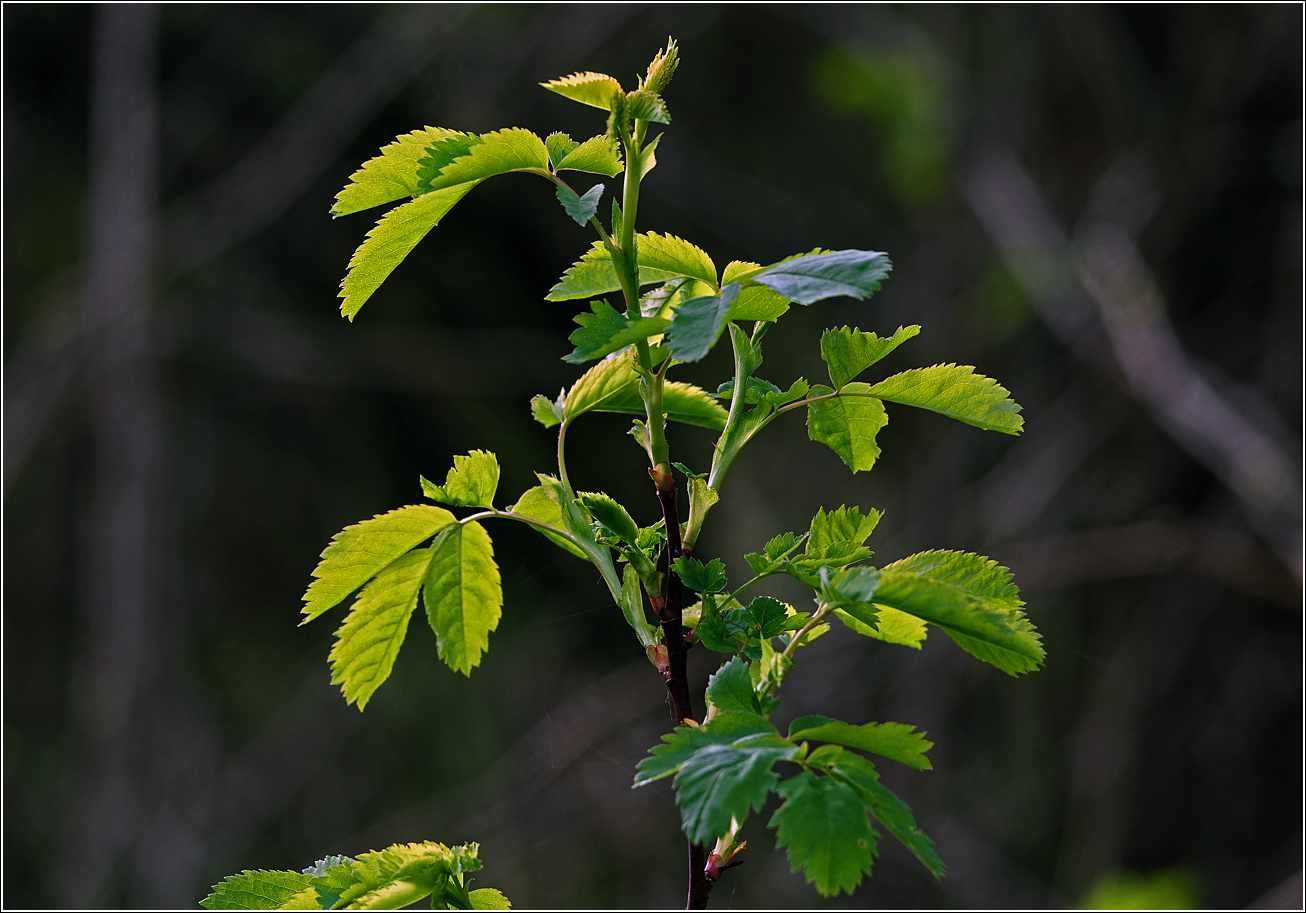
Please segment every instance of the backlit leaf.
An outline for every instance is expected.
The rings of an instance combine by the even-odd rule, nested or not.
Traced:
[[[860,546],[870,536],[882,515],[881,511],[871,509],[864,516],[858,507],[842,506],[828,513],[821,507],[811,521],[806,551],[809,555],[823,552],[832,546],[847,542]]]
[[[391,563],[362,590],[341,627],[336,632],[336,641],[331,651],[332,684],[341,685],[347,703],[355,703],[363,710],[373,693],[388,677],[404,640],[409,620],[417,604],[418,592],[425,578],[432,555],[431,549],[418,549],[410,552]]]
[[[476,182],[468,182],[423,195],[386,213],[352,255],[347,274],[341,284],[341,313],[351,320],[393,270],[436,224],[475,186]]]
[[[549,155],[544,141],[530,131],[513,127],[481,135],[480,142],[471,146],[467,154],[454,160],[443,168],[429,186],[432,191],[515,171],[537,171],[547,175],[549,168]]]
[[[630,118],[663,124],[671,124],[671,119],[664,100],[656,93],[640,89],[627,93],[627,111]]]
[[[827,445],[855,472],[871,469],[880,453],[876,440],[877,432],[887,424],[888,419],[881,402],[877,399],[864,395],[843,395],[811,403],[808,408],[808,431],[810,439]],[[867,384],[854,382],[844,386],[842,393],[865,394],[871,390]],[[825,395],[834,392],[828,387],[818,385],[811,389],[811,396]]]
[[[869,625],[860,621],[841,609],[836,609],[835,613],[846,626],[857,633],[890,643],[906,646],[919,650],[927,634],[927,626],[924,621],[916,617],[886,606],[876,606],[876,625]]]
[[[493,888],[481,888],[469,892],[468,896],[474,910],[512,910],[511,903],[501,891]]]
[[[322,559],[313,572],[313,580],[303,598],[306,604],[302,609],[306,623],[337,604],[392,562],[456,520],[454,515],[445,509],[429,505],[412,505],[400,508],[348,527],[336,535],[321,555]]]
[[[436,541],[424,592],[428,619],[438,638],[440,657],[453,669],[469,676],[472,668],[479,664],[481,655],[488,645],[488,634],[496,629],[501,615],[502,593],[498,568],[494,561],[490,537],[480,525],[473,521],[447,529]]]
[[[457,135],[455,131],[440,128],[426,127],[397,137],[394,142],[382,147],[378,156],[367,161],[350,176],[349,183],[337,194],[331,213],[333,217],[343,216],[407,197],[415,196],[420,192],[419,163],[432,143]]]
[[[660,738],[662,743],[650,749],[649,755],[638,763],[633,787],[643,786],[678,772],[686,761],[698,750],[709,745],[727,745],[763,734],[779,737],[775,727],[763,717],[752,713],[721,712],[713,720],[698,727],[680,726]]]
[[[766,286],[751,285],[743,288],[732,304],[728,319],[732,320],[775,321],[789,309],[790,301]],[[759,264],[737,261],[732,261],[724,270],[721,281],[725,284],[736,280],[738,276],[750,270],[760,270]]]
[[[911,370],[889,377],[870,388],[869,392],[880,399],[931,410],[977,427],[1015,435],[1023,429],[1023,419],[1019,414],[1021,407],[1009,398],[1008,391],[992,379],[974,373],[974,367],[948,364]]]
[[[444,169],[458,159],[469,154],[472,147],[481,142],[482,138],[475,134],[456,133],[440,139],[428,146],[420,161],[417,174],[419,192],[424,193],[432,190],[432,185],[442,173]]]
[[[581,313],[573,319],[581,326],[571,334],[568,340],[576,346],[574,351],[563,357],[564,361],[577,364],[604,357],[627,347],[640,340],[661,334],[672,322],[660,317],[641,317],[633,320],[622,313],[617,312],[606,300],[597,300],[591,303],[592,314]]]
[[[852,787],[827,777],[818,777],[805,770],[778,786],[777,790],[786,800],[770,820],[769,825],[777,830],[776,847],[787,846],[792,872],[803,867],[806,880],[827,898],[841,892],[852,893],[871,869],[876,850],[876,834],[867,817],[865,802]]]
[[[531,518],[561,530],[567,529],[562,508],[544,486],[536,486],[527,490],[510,509],[512,513]],[[586,554],[570,541],[562,536],[552,532],[531,526],[555,544],[579,558],[587,558]]]
[[[580,103],[608,111],[614,95],[623,93],[620,83],[614,78],[601,73],[589,72],[578,72],[568,76],[542,83],[543,87]]]
[[[624,570],[620,604],[625,618],[635,632],[640,644],[645,647],[655,646],[663,642],[659,629],[650,624],[644,611],[640,580],[638,573],[634,567],[628,564]]]
[[[555,132],[545,137],[545,144],[551,167],[556,171],[560,163],[573,151],[579,147],[579,143],[575,142],[567,133]]]
[[[606,136],[601,134],[587,140],[572,150],[556,165],[555,171],[573,170],[613,177],[621,173],[624,167],[618,148]]]
[[[546,428],[552,427],[561,423],[565,417],[564,407],[565,393],[562,393],[557,400],[551,400],[542,394],[535,395],[530,401],[532,417]]]
[[[890,338],[884,339],[871,332],[864,332],[846,327],[825,330],[821,338],[821,357],[828,365],[832,385],[838,389],[884,357],[904,342],[919,334],[920,327],[913,325],[908,327],[900,327]]]
[[[633,369],[633,351],[612,354],[588,370],[566,394],[565,413],[568,420],[590,411],[616,412],[643,416],[646,411],[638,390],[638,378]],[[663,408],[670,419],[715,430],[724,428],[727,412],[707,392],[691,384],[667,381],[663,389]]]
[[[229,876],[212,888],[212,892],[199,902],[202,907],[212,910],[276,910],[296,895],[310,888],[312,880],[310,876],[288,871],[246,870],[239,874]]]
[[[636,543],[639,533],[638,527],[626,509],[607,494],[580,492],[578,497],[582,504],[592,517],[601,524],[617,538],[632,545]]]
[[[495,454],[487,451],[473,450],[467,455],[457,455],[453,457],[454,467],[448,471],[444,486],[436,485],[419,476],[424,494],[433,500],[450,505],[491,509],[499,480],[500,470]]]
[[[886,253],[856,250],[843,250],[838,252],[808,255],[781,262],[751,277],[752,281],[770,288],[787,299],[806,305],[829,297],[842,296],[865,299],[878,290],[892,268]]]

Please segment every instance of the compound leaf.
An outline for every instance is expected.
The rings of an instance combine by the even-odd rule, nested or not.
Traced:
[[[851,893],[870,872],[876,849],[876,834],[866,815],[866,806],[856,789],[827,777],[818,777],[805,770],[778,786],[777,790],[786,800],[770,820],[769,825],[777,830],[776,847],[787,846],[792,872],[804,867],[805,878],[824,896],[832,896],[842,891]]]
[[[672,323],[668,319],[656,317],[643,317],[632,319],[617,311],[605,300],[598,300],[591,303],[591,314],[579,314],[573,320],[581,326],[571,334],[568,340],[576,346],[574,351],[563,357],[564,361],[574,364],[581,364],[587,361],[604,357],[627,347],[639,340],[660,334]]]
[[[621,173],[625,168],[617,148],[606,135],[598,135],[587,140],[569,151],[555,166],[556,171],[573,170],[613,177]]]
[[[493,559],[493,550],[490,538],[482,526],[473,521],[448,528],[436,541],[424,591],[428,619],[437,636],[439,656],[452,669],[469,676],[472,668],[479,664],[481,654],[488,646],[488,634],[496,629],[501,615],[502,597],[499,570]]]
[[[933,841],[918,828],[909,807],[897,796],[880,782],[878,773],[869,760],[835,746],[826,746],[812,753],[811,759],[819,762],[829,770],[830,776],[850,786],[858,792],[872,815],[879,821],[938,878],[944,877],[946,869],[934,848]]]
[[[295,872],[268,870],[245,870],[239,874],[230,876],[213,886],[211,893],[199,902],[202,907],[212,910],[276,910],[301,892],[311,888],[312,877]]]
[[[467,153],[447,164],[429,184],[432,191],[469,182],[478,182],[492,176],[517,171],[531,171],[548,175],[549,155],[545,142],[528,130],[513,127],[481,135],[479,142],[472,145]]]
[[[584,195],[578,195],[568,187],[562,184],[556,185],[556,195],[568,216],[583,227],[597,212],[599,201],[605,188],[601,183],[593,186]]]
[[[495,455],[487,451],[473,450],[467,455],[457,455],[453,457],[454,467],[448,472],[444,486],[438,486],[419,476],[424,494],[433,500],[450,505],[492,509],[492,504],[499,480],[500,468]]]
[[[540,484],[523,493],[516,503],[510,508],[511,512],[540,521],[561,530],[567,529],[561,505],[554,500],[548,489]],[[575,556],[583,559],[587,558],[586,554],[571,541],[556,533],[533,526],[531,526],[552,542]]]
[[[878,290],[891,269],[891,263],[885,253],[856,250],[843,250],[837,252],[806,255],[783,261],[751,276],[753,282],[766,286],[789,300],[806,305],[831,297],[842,296],[865,299]]]
[[[661,737],[662,743],[650,749],[649,756],[639,761],[633,787],[640,787],[678,772],[686,761],[698,750],[709,745],[726,745],[765,734],[779,737],[775,727],[765,718],[754,713],[722,712],[700,727],[680,726]]]
[[[808,739],[834,743],[881,755],[919,770],[925,770],[933,768],[925,754],[934,744],[924,739],[925,733],[917,733],[911,725],[896,722],[870,723],[858,726],[820,716],[806,716],[794,720],[790,727],[788,738],[795,742]]]
[[[673,318],[667,333],[667,344],[678,361],[693,362],[701,360],[718,340],[724,328],[730,307],[740,288],[737,283],[728,283],[719,295],[692,299],[675,308]]]
[[[864,332],[846,327],[824,330],[820,341],[821,356],[828,366],[832,385],[837,389],[880,360],[904,342],[919,334],[919,326],[913,325],[908,327],[899,327],[892,337],[884,339],[871,332]]]
[[[455,131],[428,126],[397,137],[394,142],[382,147],[378,156],[367,161],[350,176],[349,182],[337,195],[330,214],[334,217],[340,217],[420,193],[419,163],[432,143],[458,135]]]
[[[597,72],[578,72],[571,75],[541,83],[542,87],[575,101],[606,111],[610,110],[614,95],[623,93],[620,83],[614,78]]]
[[[363,589],[340,628],[336,632],[336,641],[329,655],[332,671],[331,683],[341,685],[347,702],[357,704],[362,711],[377,688],[388,678],[405,637],[408,624],[432,557],[431,549],[418,549],[404,555],[390,564]]]
[[[764,736],[727,745],[709,745],[698,750],[684,763],[674,780],[677,803],[681,806],[682,829],[691,842],[709,845],[730,828],[733,819],[744,820],[751,809],[761,810],[770,791],[775,788],[778,778],[772,769],[775,762],[790,759],[801,751],[800,747],[785,744],[783,740]]]
[[[709,679],[706,694],[708,700],[718,712],[735,712],[761,714],[761,707],[752,685],[748,664],[736,656],[720,667]]]
[[[869,393],[870,387],[863,383],[849,383],[844,386],[842,395],[830,399],[813,402],[808,406],[808,433],[811,440],[826,444],[838,455],[853,472],[872,469],[880,451],[875,439],[878,431],[887,424],[888,419],[880,400],[863,394]],[[818,384],[811,389],[812,396],[826,395],[835,392],[830,388]]]
[[[351,320],[392,271],[422,239],[478,182],[472,181],[425,194],[386,213],[352,255],[346,276],[341,282],[341,314]]]
[[[392,562],[449,524],[456,522],[454,515],[445,509],[429,505],[413,505],[400,508],[348,527],[336,535],[321,555],[322,560],[313,571],[314,579],[303,597],[305,604],[302,610],[305,624],[336,605]]]
[[[979,428],[1017,435],[1023,429],[1023,419],[1019,414],[1021,407],[1009,398],[1008,391],[991,378],[974,374],[974,367],[948,364],[909,370],[885,379],[869,389],[870,394],[884,400],[931,410]]]

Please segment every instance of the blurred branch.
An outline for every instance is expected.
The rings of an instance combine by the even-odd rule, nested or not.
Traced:
[[[1006,143],[991,137],[975,146],[960,175],[963,194],[1053,333],[1077,356],[1100,365],[1097,342],[1103,333],[1114,362],[1133,394],[1148,407],[1160,427],[1194,458],[1211,470],[1236,497],[1254,528],[1263,535],[1300,582],[1302,577],[1300,493],[1290,459],[1266,432],[1206,379],[1210,372],[1186,354],[1167,318],[1158,285],[1137,249],[1132,233],[1141,225],[1136,210],[1142,187],[1126,165],[1104,177],[1074,245],[1064,234],[1037,185]]]

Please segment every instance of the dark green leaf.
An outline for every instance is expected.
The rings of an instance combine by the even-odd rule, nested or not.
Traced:
[[[1015,435],[1023,429],[1023,419],[1019,414],[1021,407],[1009,398],[1008,391],[991,379],[974,373],[973,367],[948,364],[906,371],[888,378],[868,389],[871,394],[884,400],[931,410],[982,429]]]
[[[832,385],[839,388],[865,370],[883,358],[901,344],[919,333],[919,326],[914,325],[907,327],[899,327],[890,339],[882,339],[872,332],[864,332],[846,327],[825,330],[821,339],[821,356],[828,366]]]
[[[431,505],[414,505],[400,508],[348,527],[336,535],[321,555],[322,559],[313,572],[313,580],[304,596],[303,613],[306,617],[302,623],[306,623],[337,604],[392,562],[455,520],[454,515],[448,511]]]
[[[857,791],[843,783],[804,771],[779,785],[777,790],[786,800],[768,824],[777,830],[776,846],[787,846],[792,872],[804,867],[806,879],[824,896],[832,896],[842,891],[850,894],[870,871],[876,851],[876,834],[867,817],[865,803]]]
[[[730,282],[722,290],[720,295],[693,299],[684,303],[675,309],[675,315],[668,331],[668,344],[677,360],[684,362],[695,362],[701,360],[718,340],[725,325],[730,305],[739,290],[739,285]]]
[[[761,708],[751,682],[748,664],[736,656],[720,667],[709,679],[706,694],[708,701],[719,712],[735,712],[761,714]]]
[[[699,559],[692,558],[676,558],[672,563],[672,568],[680,577],[687,588],[703,593],[721,593],[727,588],[727,581],[722,560],[714,557],[706,566]]]
[[[487,451],[473,450],[467,455],[457,455],[453,457],[454,466],[447,474],[445,484],[440,487],[419,476],[424,495],[433,500],[450,505],[491,509],[499,480],[500,470],[495,454]]]
[[[604,190],[604,185],[598,183],[592,187],[584,194],[578,196],[573,190],[562,184],[557,184],[556,189],[556,195],[569,217],[583,227],[597,212],[599,201]]]
[[[481,654],[488,646],[488,634],[496,629],[501,615],[502,592],[498,568],[494,561],[490,536],[475,521],[448,528],[436,541],[424,592],[428,619],[437,636],[439,655],[452,669],[469,676],[472,668],[479,664]]]
[[[801,717],[791,724],[788,738],[795,743],[807,739],[835,743],[880,755],[920,770],[931,769],[931,764],[925,754],[934,744],[924,739],[925,733],[917,733],[911,725],[896,722],[870,723],[858,726],[823,717]]]
[[[878,290],[892,267],[885,253],[856,250],[843,250],[836,252],[803,256],[776,264],[751,277],[753,281],[771,289],[788,299],[807,305],[829,297],[844,296],[865,299]]]
[[[562,359],[567,362],[577,364],[603,357],[632,345],[637,341],[662,333],[671,323],[667,319],[654,317],[643,317],[632,320],[624,314],[618,312],[605,300],[591,302],[592,314],[579,314],[573,319],[581,326],[568,338],[577,348]]]
[[[733,819],[744,820],[751,809],[761,810],[768,794],[777,785],[778,777],[771,769],[777,761],[791,759],[801,751],[797,746],[787,745],[777,736],[761,736],[727,745],[709,745],[699,749],[684,763],[674,780],[677,802],[681,808],[682,830],[692,842],[711,845],[715,839],[728,831]]]
[[[784,630],[787,617],[788,608],[783,602],[768,596],[754,598],[747,608],[750,624],[758,628],[760,637],[767,639],[777,636]]]
[[[876,440],[877,432],[887,424],[888,418],[880,401],[867,395],[870,390],[868,384],[854,382],[845,385],[840,396],[811,403],[808,408],[808,431],[810,439],[827,445],[855,472],[871,469],[880,453]],[[831,388],[818,385],[811,389],[812,396],[826,395],[834,392]]]
[[[639,533],[638,527],[625,508],[605,493],[592,493],[580,492],[578,497],[588,513],[616,538],[633,545],[635,544]]]
[[[357,704],[362,711],[377,688],[388,678],[406,635],[407,627],[432,557],[431,549],[417,549],[392,562],[362,590],[341,627],[335,633],[336,641],[329,655],[332,671],[331,683],[341,685],[347,702]]]

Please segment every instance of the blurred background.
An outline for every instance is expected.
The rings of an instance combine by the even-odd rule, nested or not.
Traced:
[[[378,211],[332,222],[327,208],[353,169],[396,135],[426,124],[480,132],[511,125],[583,138],[603,130],[603,116],[537,88],[536,82],[588,68],[631,82],[671,34],[684,61],[666,97],[673,116],[642,197],[640,225],[692,239],[716,259],[770,261],[818,246],[887,250],[896,269],[876,298],[795,308],[767,338],[767,379],[821,378],[820,329],[924,327],[882,370],[958,361],[999,379],[1025,408],[1026,433],[1014,439],[894,407],[875,471],[854,476],[795,419],[777,423],[738,460],[698,547],[744,581],[742,554],[844,502],[888,511],[870,543],[883,563],[931,547],[980,551],[1012,567],[1049,651],[1042,672],[1010,679],[934,634],[919,653],[836,630],[815,645],[788,681],[780,721],[806,712],[917,724],[935,741],[932,772],[881,765],[950,866],[939,883],[887,836],[874,874],[853,896],[823,902],[774,850],[764,814],[748,822],[746,863],[717,884],[712,907],[1051,907],[1080,905],[1300,906],[1302,835],[1302,66],[1300,6],[196,5],[6,5],[4,9],[4,904],[25,907],[186,907],[239,868],[289,868],[402,840],[481,841],[483,885],[500,886],[519,907],[672,907],[684,903],[684,850],[668,783],[632,792],[633,765],[671,724],[663,687],[591,569],[524,529],[493,528],[507,605],[485,661],[468,679],[449,672],[419,618],[391,678],[361,715],[327,681],[334,618],[297,630],[299,598],[326,541],[343,526],[420,498],[417,474],[441,479],[454,454],[481,447],[498,453],[507,501],[552,467],[554,436],[531,421],[527,401],[579,376],[561,360],[579,303],[544,303],[547,289],[590,242],[538,179],[510,174],[479,187],[410,255],[351,325],[338,316],[337,283]],[[659,514],[626,418],[597,414],[572,430],[572,479],[613,494],[647,524]],[[674,458],[705,469],[712,436],[676,426]],[[713,389],[730,374],[725,350],[678,374]],[[698,649],[690,667],[700,686],[720,658]]]

